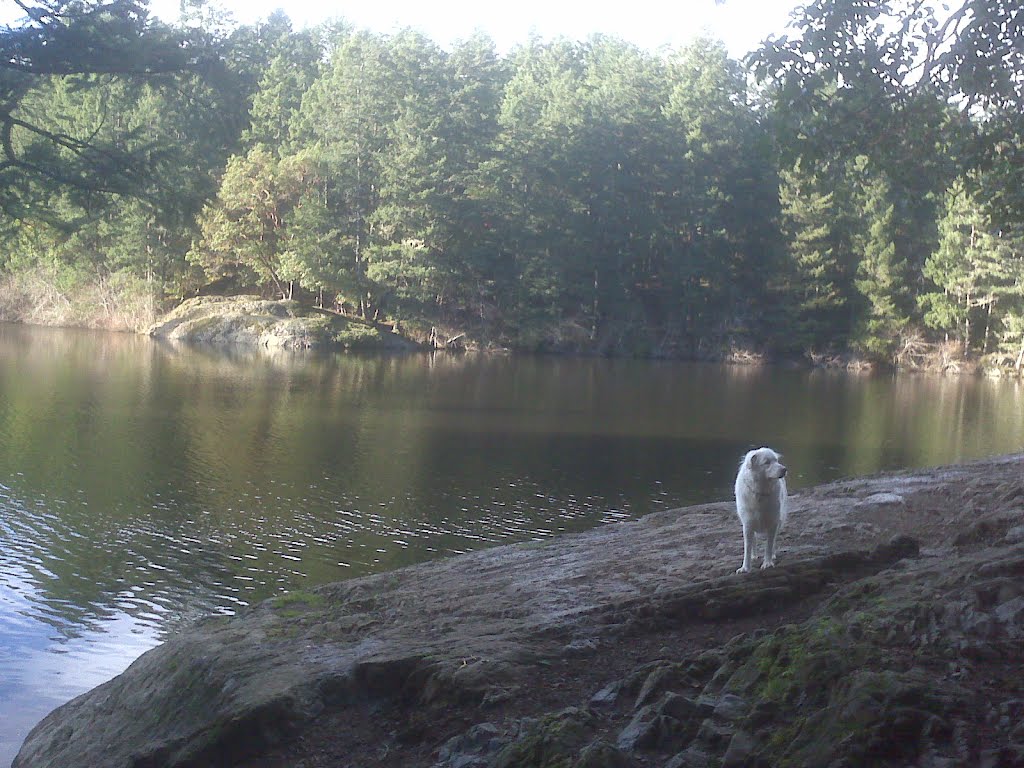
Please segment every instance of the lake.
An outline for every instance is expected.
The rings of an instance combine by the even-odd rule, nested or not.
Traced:
[[[743,451],[766,443],[785,453],[791,491],[827,480],[890,469],[947,463],[1024,449],[1024,386],[1018,381],[915,375],[882,375],[625,360],[425,355],[389,356],[268,352],[180,347],[132,336],[0,325],[0,765],[8,765],[29,729],[52,708],[113,676],[181,624],[207,613],[226,613],[289,589],[344,579],[502,543],[542,538],[633,518],[655,510],[731,497],[732,474]]]

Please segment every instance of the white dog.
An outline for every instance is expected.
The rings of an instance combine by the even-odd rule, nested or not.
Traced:
[[[749,573],[755,546],[755,532],[765,537],[765,551],[761,569],[773,567],[777,536],[783,527],[787,517],[787,491],[785,479],[787,468],[781,463],[779,454],[766,446],[747,453],[741,462],[735,483],[737,513],[743,528],[744,552],[742,567],[736,573]]]

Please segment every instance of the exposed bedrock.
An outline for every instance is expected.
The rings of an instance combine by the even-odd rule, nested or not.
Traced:
[[[1024,554],[1024,455],[959,466],[854,479],[821,486],[794,495],[775,568],[737,576],[743,540],[730,502],[673,510],[552,540],[505,546],[279,597],[232,616],[203,620],[138,659],[125,673],[54,711],[30,733],[14,767],[313,766],[669,766],[1024,765]]]

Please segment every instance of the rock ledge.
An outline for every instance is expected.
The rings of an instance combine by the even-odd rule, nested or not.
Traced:
[[[736,576],[742,545],[731,504],[724,502],[664,512],[548,542],[506,546],[283,596],[231,617],[205,620],[142,656],[123,674],[58,709],[32,730],[13,767],[152,768],[176,766],[434,766],[445,768],[532,766],[887,766],[1024,766],[1024,553],[1015,537],[1024,520],[1024,454],[959,466],[841,481],[795,495],[776,569]]]
[[[197,343],[239,345],[272,348],[299,349],[328,348],[410,350],[419,348],[413,342],[375,326],[326,311],[304,308],[298,302],[283,300],[266,300],[256,296],[214,297],[195,297],[184,302],[146,330],[147,336]]]

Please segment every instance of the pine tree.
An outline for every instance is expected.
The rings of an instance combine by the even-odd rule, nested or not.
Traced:
[[[506,280],[503,303],[520,344],[534,346],[553,336],[559,340],[574,343],[583,332],[579,317],[587,312],[591,274],[580,268],[578,235],[585,215],[578,169],[574,162],[574,148],[584,117],[579,93],[583,70],[580,47],[562,40],[545,46],[535,40],[512,54],[513,74],[505,88],[498,115],[499,130],[489,159],[481,164],[477,179],[487,194],[483,207],[489,212],[487,236],[497,248]]]
[[[865,307],[855,329],[854,347],[875,360],[890,361],[898,345],[900,335],[909,322],[910,290],[909,268],[902,251],[897,249],[897,235],[896,208],[890,184],[885,178],[870,171],[866,158],[860,157],[854,163],[853,174],[859,187],[858,206],[862,212],[863,230],[858,234],[856,246],[860,256],[854,283]]]
[[[155,177],[146,172],[155,148],[136,136],[134,141],[108,140],[109,134],[64,130],[50,118],[52,113],[35,111],[28,106],[34,92],[61,81],[70,89],[101,89],[113,80],[130,84],[143,80],[165,86],[202,69],[211,75],[221,68],[214,43],[188,31],[175,30],[151,18],[145,4],[134,0],[39,0],[19,4],[27,15],[15,26],[0,27],[0,61],[4,62],[0,79],[0,210],[13,217],[45,214],[45,204],[31,194],[31,185],[41,185],[51,193],[66,188],[97,192],[144,196]]]
[[[1010,318],[1006,322],[1009,338],[1003,342],[1014,345],[1015,316],[1024,292],[1024,275],[1021,239],[1009,232],[996,229],[986,212],[961,181],[950,188],[945,197],[945,212],[939,223],[939,246],[925,264],[925,275],[940,290],[924,294],[919,301],[925,310],[924,320],[927,325],[962,342],[964,354],[977,349],[983,354],[990,350],[995,316],[1001,314]]]
[[[760,316],[764,308],[770,281],[763,278],[778,271],[778,180],[773,153],[757,114],[748,102],[746,78],[739,64],[728,56],[722,43],[702,38],[668,58],[668,73],[672,87],[664,111],[674,138],[665,161],[672,175],[670,221],[676,222],[678,233],[673,258],[678,268],[678,296],[686,308],[688,333],[699,339],[727,330],[741,330]]]
[[[790,319],[785,325],[793,329],[781,335],[797,350],[840,349],[851,331],[853,284],[855,266],[846,201],[841,185],[833,184],[827,192],[821,190],[817,181],[798,167],[782,174],[781,199],[783,230],[787,242],[789,263],[779,287]]]
[[[200,216],[201,238],[189,255],[189,260],[201,266],[210,277],[231,277],[241,286],[272,284],[281,297],[291,297],[292,288],[282,271],[281,258],[285,233],[285,217],[297,201],[301,191],[294,178],[282,173],[282,163],[265,147],[258,145],[244,156],[236,156],[229,160],[217,199],[205,208]]]
[[[280,46],[282,50],[271,59],[255,93],[249,114],[250,125],[243,135],[243,140],[249,144],[262,143],[278,152],[284,151],[290,138],[289,127],[301,105],[302,97],[318,76],[322,52],[320,46],[308,32],[289,35]]]
[[[360,294],[347,297],[361,317],[371,317],[379,313],[385,287],[375,287],[367,276],[368,258],[382,236],[374,227],[374,215],[380,203],[381,159],[390,141],[391,128],[399,113],[404,84],[385,39],[363,32],[351,34],[343,33],[334,40],[331,62],[304,95],[301,107],[291,124],[290,131],[297,147],[315,148],[325,176],[325,198],[330,208],[332,221],[339,234],[331,258],[338,261],[335,272],[354,276],[352,283],[359,285]]]

